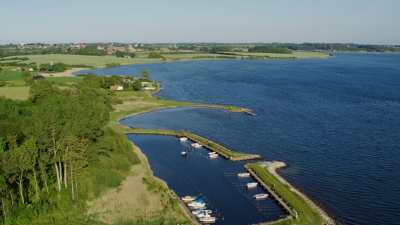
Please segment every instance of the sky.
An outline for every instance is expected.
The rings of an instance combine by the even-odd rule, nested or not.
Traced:
[[[295,43],[310,42],[325,42],[375,44],[400,44],[400,0],[246,0],[145,0],[141,1],[129,0],[0,0],[0,43],[17,43],[40,42],[54,43],[69,42],[142,42],[146,43],[187,42],[291,42]]]

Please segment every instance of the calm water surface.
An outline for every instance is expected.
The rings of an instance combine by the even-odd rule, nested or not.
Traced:
[[[278,219],[282,216],[286,215],[284,210],[278,204],[278,203],[270,198],[262,201],[257,201],[253,199],[253,195],[265,192],[261,188],[257,188],[249,190],[245,186],[247,182],[254,182],[253,178],[238,178],[236,174],[244,171],[243,165],[221,158],[210,160],[208,157],[208,150],[202,149],[195,149],[190,146],[190,142],[184,143],[180,143],[178,139],[174,137],[160,136],[143,136],[129,135],[129,139],[135,142],[144,152],[149,159],[152,168],[157,176],[168,182],[169,187],[173,189],[179,196],[191,195],[202,196],[207,204],[207,208],[213,210],[214,215],[217,216],[217,225],[233,225],[254,224]],[[180,155],[181,151],[188,151],[187,158]]]
[[[400,54],[341,54],[326,60],[242,61],[237,60],[165,63],[161,64],[124,66],[96,71],[105,74],[132,74],[144,69],[150,69],[153,78],[160,82],[163,88],[159,95],[166,98],[209,103],[230,104],[252,108],[258,115],[254,117],[214,110],[196,109],[176,109],[150,113],[125,119],[121,122],[131,126],[189,130],[222,143],[234,149],[261,154],[268,159],[285,161],[291,166],[281,172],[283,176],[314,200],[339,222],[348,225],[400,224]],[[157,137],[153,142],[163,141]],[[142,142],[142,137],[137,140]]]

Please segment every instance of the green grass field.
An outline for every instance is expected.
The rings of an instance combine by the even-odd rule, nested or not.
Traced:
[[[27,61],[23,61],[28,63],[33,62],[41,64],[49,63],[53,62],[54,63],[64,63],[70,65],[85,65],[93,67],[104,67],[108,64],[117,63],[122,65],[127,64],[149,63],[162,61],[159,59],[137,58],[120,58],[113,56],[93,56],[77,55],[55,54],[48,54],[46,55],[26,55],[30,59]]]
[[[149,53],[137,53],[137,56],[134,58],[120,58],[113,56],[94,56],[72,55],[57,54],[39,55],[26,55],[30,59],[24,62],[28,63],[33,62],[41,64],[48,63],[64,63],[70,65],[85,65],[93,67],[104,67],[108,64],[119,64],[123,65],[132,64],[141,64],[161,62],[166,60],[171,61],[182,60],[217,59],[222,58],[226,58],[227,56],[216,54],[195,53],[191,54],[164,54],[162,59],[152,59],[147,57]]]
[[[29,87],[21,86],[23,87],[0,87],[0,96],[3,97],[18,100],[24,100],[28,99],[29,95]]]
[[[45,79],[52,83],[58,85],[70,85],[78,82],[82,80],[84,78],[80,76],[77,76],[73,77],[48,77]]]
[[[30,76],[32,75],[28,72],[23,72],[8,70],[2,70],[4,71],[0,71],[0,81],[5,82],[6,86],[10,86],[17,87],[25,86],[25,78]]]
[[[321,52],[301,51],[295,51],[290,54],[262,53],[234,52],[226,52],[227,54],[196,53],[166,53],[162,54],[163,58],[155,59],[148,58],[148,52],[143,52],[137,53],[135,58],[119,58],[115,56],[93,56],[77,55],[57,54],[35,55],[28,55],[24,56],[30,59],[22,62],[27,63],[32,63],[32,62],[40,64],[53,63],[62,63],[70,65],[84,65],[92,67],[104,67],[108,64],[119,64],[123,65],[132,64],[140,64],[153,63],[165,61],[192,60],[212,60],[230,58],[236,58],[236,56],[246,57],[267,58],[283,58],[281,59],[290,58],[294,59],[313,58],[326,58],[330,55]]]
[[[23,80],[27,77],[31,75],[29,72],[23,72],[7,70],[3,70],[5,71],[0,71],[0,81],[10,81],[19,80]]]

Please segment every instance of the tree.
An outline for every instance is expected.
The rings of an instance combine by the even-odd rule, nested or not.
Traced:
[[[8,159],[10,163],[9,166],[10,171],[11,171],[16,175],[17,179],[18,186],[20,198],[22,204],[25,204],[24,187],[25,173],[30,167],[30,161],[29,152],[27,152],[27,150],[28,146],[25,146],[25,142],[23,145],[17,148],[14,148],[7,152],[9,155]]]
[[[7,188],[6,179],[2,172],[1,174],[0,172],[0,196],[1,202],[0,202],[2,207],[1,208],[1,209],[3,216],[5,222],[7,218],[6,202],[7,190]]]
[[[115,57],[121,57],[121,58],[126,56],[126,53],[121,51],[116,51],[115,55],[117,56]]]
[[[160,52],[153,52],[155,51],[151,52],[148,54],[148,58],[164,58],[161,54]]]
[[[33,175],[33,183],[32,185],[35,191],[35,200],[39,202],[39,187],[38,183],[36,167],[38,162],[38,158],[39,154],[38,153],[38,149],[36,144],[36,140],[33,136],[24,142],[24,144],[19,148],[27,155],[23,158],[26,158],[27,162],[27,169],[31,171]]]
[[[148,70],[144,70],[140,73],[142,74],[140,75],[142,80],[149,81],[150,81],[150,72]]]
[[[71,191],[71,196],[73,200],[77,197],[78,189],[79,178],[81,171],[87,164],[87,140],[82,138],[77,137],[72,135],[70,135],[65,138],[63,143],[65,151],[64,160],[64,184],[67,189],[67,180],[69,180]]]

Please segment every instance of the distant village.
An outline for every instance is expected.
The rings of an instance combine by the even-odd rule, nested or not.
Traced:
[[[231,51],[236,52],[247,52],[253,49],[257,49],[268,52],[285,49],[289,51],[326,51],[330,52],[341,51],[354,51],[377,52],[396,52],[400,51],[400,45],[375,45],[365,44],[343,43],[127,43],[112,42],[108,43],[34,43],[24,43],[0,45],[0,58],[7,51],[25,52],[24,51],[35,53],[66,53],[82,55],[117,55],[119,53],[128,53],[133,54],[143,52],[156,51],[164,53],[184,52],[191,53],[196,52],[211,53]],[[134,56],[127,54],[121,54],[120,57],[129,57]]]
[[[20,50],[46,50],[50,51],[56,49],[62,52],[66,52],[70,51],[80,53],[79,50],[83,50],[88,49],[97,50],[98,52],[95,51],[87,52],[86,51],[87,55],[97,55],[103,53],[106,55],[115,55],[119,52],[124,53],[135,53],[152,51],[156,50],[162,52],[175,52],[178,50],[182,51],[187,50],[194,50],[193,46],[189,47],[185,46],[179,46],[179,48],[177,44],[154,44],[132,43],[62,43],[58,44],[40,43],[21,43],[17,44],[12,44],[0,46],[0,48],[6,48]],[[129,57],[129,55],[124,55],[124,57]]]

